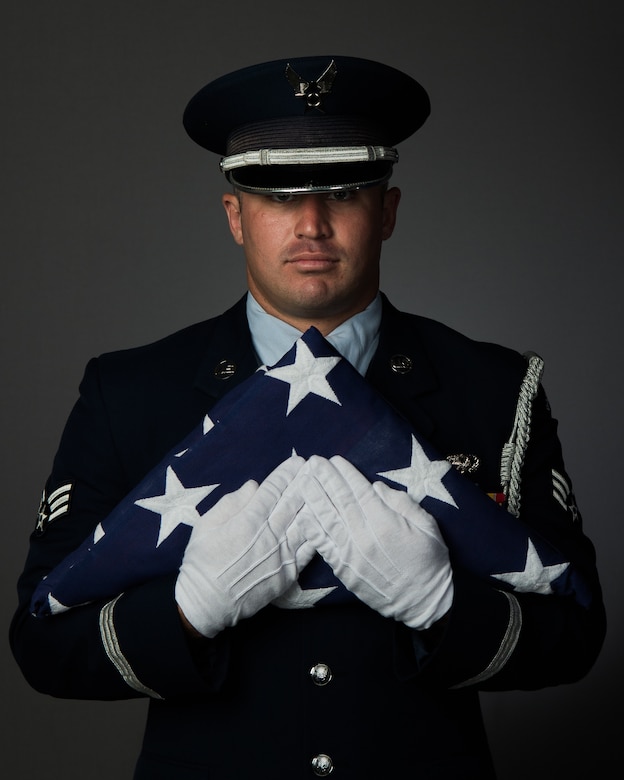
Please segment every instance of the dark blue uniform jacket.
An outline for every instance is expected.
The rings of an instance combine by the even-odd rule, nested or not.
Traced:
[[[418,634],[357,602],[339,607],[283,611],[271,606],[211,640],[190,640],[181,627],[174,599],[175,575],[146,583],[123,593],[112,611],[95,602],[49,618],[33,618],[27,608],[36,583],[91,533],[99,521],[201,420],[217,400],[257,369],[243,299],[223,315],[195,325],[148,346],[107,354],[88,363],[79,399],[67,423],[47,487],[48,496],[61,486],[72,484],[69,510],[50,523],[45,505],[19,583],[19,607],[11,627],[11,646],[27,680],[38,690],[59,697],[106,700],[150,695],[148,722],[135,778],[246,780],[296,780],[315,777],[310,760],[321,753],[331,757],[336,780],[413,777],[488,780],[493,774],[479,707],[478,690],[532,689],[576,681],[589,671],[604,640],[604,614],[592,548],[571,498],[567,510],[553,495],[553,469],[568,483],[554,421],[542,389],[534,400],[531,435],[522,475],[522,518],[548,538],[563,540],[574,563],[585,570],[594,591],[593,605],[587,610],[564,597],[514,593],[515,615],[509,598],[494,587],[457,576],[454,603],[445,624]],[[519,389],[527,368],[526,358],[501,346],[473,341],[436,322],[396,311],[385,299],[380,341],[366,378],[443,454],[477,454],[480,466],[471,476],[486,493],[500,492],[500,455],[512,429]],[[333,676],[328,685],[316,685],[309,669],[320,663],[330,666]],[[411,370],[397,373],[395,355],[411,359]],[[107,614],[108,644],[102,643],[102,615]],[[236,367],[233,373],[220,371],[223,361]]]

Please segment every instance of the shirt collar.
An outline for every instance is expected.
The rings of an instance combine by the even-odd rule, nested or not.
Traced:
[[[378,344],[382,307],[381,297],[379,292],[367,308],[345,321],[325,337],[343,357],[349,361],[360,374],[364,376]],[[246,305],[247,317],[256,354],[264,365],[273,365],[287,352],[302,334],[300,330],[266,312],[248,291]]]

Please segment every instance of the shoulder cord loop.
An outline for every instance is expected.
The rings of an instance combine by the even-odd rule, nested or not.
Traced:
[[[530,437],[532,403],[537,394],[544,368],[544,360],[534,353],[529,352],[524,354],[528,361],[528,367],[520,388],[513,429],[509,440],[502,449],[500,474],[503,491],[507,499],[507,510],[517,518],[520,513],[521,489],[521,472]]]

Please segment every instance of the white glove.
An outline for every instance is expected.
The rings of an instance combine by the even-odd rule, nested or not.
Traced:
[[[302,523],[297,522],[297,515],[304,503],[293,481],[305,461],[294,455],[278,466],[260,485],[253,481],[246,482],[237,492],[225,496],[201,518],[193,530],[184,555],[175,588],[175,598],[183,614],[192,626],[205,637],[213,637],[227,626],[233,626],[242,618],[250,617],[288,589],[314,555],[314,549],[305,539]]]
[[[427,629],[449,610],[453,597],[453,583],[448,551],[434,518],[404,492],[395,490],[380,482],[371,483],[348,461],[338,455],[329,459],[313,456],[298,476],[299,489],[317,522],[306,519],[307,537],[345,586],[366,604],[383,615],[404,623],[414,629]]]

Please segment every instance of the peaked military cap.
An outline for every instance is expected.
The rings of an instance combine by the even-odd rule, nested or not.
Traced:
[[[256,193],[277,193],[316,192],[362,188],[388,180],[399,157],[395,146],[421,127],[430,113],[429,97],[423,87],[410,76],[388,65],[361,58],[327,55],[276,60],[244,68],[218,78],[205,86],[190,100],[184,113],[184,126],[191,138],[201,146],[221,156],[221,168],[230,182],[241,190]]]

